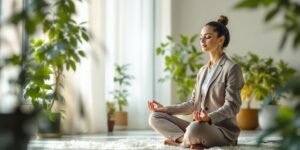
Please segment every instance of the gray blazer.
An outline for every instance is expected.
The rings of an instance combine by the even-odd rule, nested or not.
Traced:
[[[176,114],[190,114],[194,111],[199,111],[204,108],[208,113],[208,115],[211,119],[212,123],[221,130],[228,139],[234,141],[238,138],[240,131],[236,119],[236,115],[239,111],[241,103],[241,99],[240,92],[244,84],[244,80],[242,74],[240,66],[231,60],[224,54],[218,63],[215,71],[208,84],[207,90],[204,95],[201,95],[201,86],[205,77],[206,73],[208,69],[208,64],[204,65],[199,71],[197,75],[197,80],[190,100],[181,104],[167,106],[167,113],[175,115]]]

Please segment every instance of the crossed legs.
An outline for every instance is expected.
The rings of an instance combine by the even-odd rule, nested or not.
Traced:
[[[226,139],[222,132],[214,125],[210,125],[206,123],[200,123],[194,122],[190,123],[186,121],[173,116],[166,113],[158,112],[154,112],[150,114],[149,119],[149,123],[152,128],[162,135],[168,139],[165,142],[165,144],[173,145],[177,146],[181,145],[185,147],[191,147],[191,148],[200,146],[205,147],[219,146],[230,145],[231,143],[230,141]]]

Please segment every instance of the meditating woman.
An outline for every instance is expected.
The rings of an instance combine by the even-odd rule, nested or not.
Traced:
[[[179,146],[189,147],[192,149],[197,149],[206,148],[214,146],[219,146],[236,145],[240,130],[237,125],[236,116],[240,109],[241,101],[240,92],[244,84],[242,73],[240,66],[229,59],[224,52],[224,48],[228,46],[230,39],[230,35],[226,26],[228,22],[227,16],[220,16],[217,21],[208,22],[201,30],[200,41],[201,47],[203,51],[209,54],[210,58],[207,64],[202,67],[197,74],[196,83],[190,100],[181,104],[169,106],[165,107],[155,100],[148,101],[148,107],[152,112],[149,117],[149,122],[150,126],[165,137],[166,137],[165,144]],[[173,116],[178,114],[193,114],[194,122],[188,122]]]

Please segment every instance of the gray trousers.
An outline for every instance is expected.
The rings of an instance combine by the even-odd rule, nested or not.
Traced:
[[[202,144],[207,147],[220,146],[232,145],[234,143],[233,142],[227,139],[223,134],[221,130],[217,128],[217,126],[206,123],[191,122],[191,123],[166,113],[158,112],[154,112],[150,114],[149,119],[149,124],[152,128],[165,137],[174,141],[179,138],[183,136],[183,146],[188,147],[191,145],[196,144]]]

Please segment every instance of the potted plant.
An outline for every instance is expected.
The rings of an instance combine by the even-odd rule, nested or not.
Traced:
[[[17,106],[8,111],[3,111],[0,107],[0,138],[3,139],[0,145],[0,149],[7,149],[26,150],[29,142],[32,136],[36,130],[36,122],[40,109],[24,109],[23,104],[24,101],[23,96],[23,89],[25,85],[26,75],[25,77],[27,54],[26,56],[27,46],[22,46],[20,51],[18,52],[0,56],[0,77],[2,72],[6,72],[6,69],[14,69],[17,76],[10,76],[9,81],[9,90],[6,94],[1,96],[1,102],[6,101],[6,96],[10,97],[9,101],[15,98]],[[23,34],[29,35],[33,35],[36,30],[36,26],[41,24],[40,19],[46,17],[43,11],[50,8],[49,4],[44,1],[46,0],[41,0],[39,1],[32,1],[30,5],[30,9],[27,7],[19,11],[12,11],[12,15],[8,17],[8,19],[1,23],[1,28],[7,26],[13,27],[17,33],[21,29]],[[20,40],[24,37],[18,36],[18,40],[22,42],[23,45],[26,45],[25,41]],[[2,37],[4,38],[0,40],[4,43],[10,41],[2,40],[7,37]],[[14,43],[8,43],[11,44],[19,44],[14,41]],[[3,50],[9,51],[6,49],[0,49]]]
[[[275,92],[280,94],[285,93],[289,93],[289,98],[286,99],[293,105],[289,107],[285,107],[281,106],[279,116],[276,120],[275,126],[263,132],[259,138],[257,143],[265,143],[266,138],[274,133],[278,134],[283,138],[279,142],[277,148],[287,150],[300,149],[299,140],[300,136],[299,131],[300,109],[300,79],[299,75],[296,77],[291,79],[284,85],[276,90]],[[265,1],[242,0],[237,3],[237,7],[247,9],[263,9],[265,13],[265,20],[267,24],[275,20],[282,15],[281,21],[277,22],[280,26],[278,26],[284,34],[281,39],[280,46],[280,50],[284,50],[283,47],[286,43],[290,46],[294,46],[295,50],[299,50],[300,42],[299,38],[300,36],[300,22],[295,20],[300,20],[300,14],[299,9],[300,5],[298,1],[289,0],[283,1],[270,1],[266,3]],[[292,38],[293,42],[287,42]],[[272,99],[268,99],[267,101],[272,101]]]
[[[275,121],[278,116],[279,112],[279,108],[278,101],[282,98],[286,99],[285,98],[284,93],[279,93],[274,91],[284,85],[291,79],[295,77],[295,75],[296,71],[292,68],[288,67],[288,64],[282,60],[278,61],[280,62],[270,62],[266,68],[265,67],[266,74],[265,76],[261,76],[259,80],[263,83],[259,85],[261,89],[265,89],[266,93],[262,94],[259,100],[263,100],[263,104],[260,110],[258,119],[260,128],[265,130],[270,128],[274,126],[275,125]],[[267,101],[266,100],[267,98],[271,99]]]
[[[266,99],[270,95],[272,98],[271,105],[262,108],[260,114],[264,114],[269,117],[259,117],[260,127],[263,128],[274,123],[274,120],[278,111],[277,100],[283,95],[278,95],[273,93],[275,89],[284,84],[288,79],[292,77],[296,70],[288,67],[284,61],[274,62],[273,58],[259,58],[259,56],[253,53],[249,53],[246,56],[242,57],[236,55],[232,58],[241,66],[245,80],[245,84],[241,92],[242,100],[246,102],[246,108],[242,108],[238,115],[238,120],[239,124],[242,129],[255,129],[258,125],[258,109],[254,108],[251,108],[250,104],[253,100],[262,101]],[[272,112],[265,113],[266,109]],[[264,123],[262,124],[263,119]]]
[[[126,65],[115,65],[115,71],[114,82],[116,87],[115,88],[112,92],[114,99],[116,102],[118,110],[115,112],[115,125],[116,125],[121,128],[124,127],[126,127],[128,123],[128,114],[125,110],[124,112],[124,108],[127,104],[127,102],[129,94],[127,89],[130,84],[130,82],[133,78],[134,77],[128,74],[127,73],[127,69],[128,71],[129,64],[124,64]]]
[[[75,22],[72,17],[76,13],[74,1],[70,0],[71,1],[57,1],[49,3],[45,1],[33,1],[30,5],[30,9],[17,13],[11,18],[11,22],[17,24],[23,21],[25,26],[25,30],[30,40],[30,45],[26,47],[22,54],[23,55],[13,55],[14,60],[19,60],[14,64],[21,67],[19,79],[22,91],[22,98],[33,105],[35,109],[42,108],[42,116],[46,116],[43,121],[40,120],[41,123],[39,127],[41,133],[48,132],[60,132],[60,120],[62,111],[58,112],[53,109],[54,104],[60,101],[61,103],[64,99],[60,92],[63,86],[64,71],[72,70],[76,71],[76,66],[85,55],[82,50],[78,49],[78,45],[83,42],[89,40],[89,37],[86,28],[81,24]],[[33,34],[39,26],[43,34],[45,38],[35,39]],[[48,128],[54,127],[52,130]]]
[[[108,132],[113,132],[115,122],[114,117],[116,109],[115,107],[115,103],[110,101],[108,101],[106,102],[107,116],[107,120]]]
[[[159,80],[161,82],[165,81],[166,79],[170,79],[175,82],[177,98],[177,104],[186,101],[189,97],[195,85],[196,80],[195,79],[200,68],[203,66],[202,59],[203,52],[196,49],[195,42],[199,36],[196,34],[192,36],[180,35],[179,40],[177,40],[171,36],[167,36],[167,42],[161,44],[156,50],[156,55],[164,57],[164,71],[168,74]],[[192,115],[187,116],[180,116],[180,118],[191,121],[192,119]]]
[[[27,40],[23,40],[21,53],[16,53],[6,57],[1,57],[0,64],[0,72],[4,68],[14,66],[18,72],[17,78],[10,79],[12,84],[12,89],[16,89],[13,93],[18,102],[16,110],[10,114],[1,114],[0,121],[8,124],[0,126],[0,133],[5,130],[5,134],[10,138],[1,144],[0,149],[27,149],[27,144],[35,129],[35,118],[40,110],[47,114],[48,120],[59,120],[60,117],[53,112],[52,108],[56,100],[64,100],[59,89],[63,86],[62,82],[63,72],[70,69],[76,70],[76,65],[84,55],[83,51],[77,49],[78,43],[88,40],[89,37],[86,30],[83,26],[79,25],[72,19],[72,15],[76,13],[74,1],[58,1],[52,2],[46,0],[32,1],[26,3],[22,3],[26,6],[20,11],[14,12],[8,20],[9,25],[13,25],[17,28],[22,27],[23,33],[28,39],[32,38],[30,47]],[[36,40],[33,38],[41,28],[47,39],[42,39]],[[23,110],[23,105],[29,101],[34,107],[33,111],[29,112]],[[12,136],[9,135],[10,130],[12,130]]]

